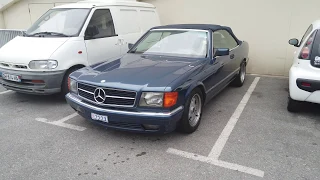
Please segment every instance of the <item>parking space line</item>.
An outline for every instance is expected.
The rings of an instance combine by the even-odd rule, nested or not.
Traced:
[[[208,157],[214,159],[218,159],[221,154],[222,151],[232,132],[242,113],[251,96],[251,95],[260,79],[260,77],[256,77],[244,96],[240,103],[229,120],[212,149]]]
[[[54,122],[61,122],[62,123],[77,116],[78,116],[78,113],[75,113],[70,115],[66,117],[65,117],[60,120]]]
[[[243,111],[250,98],[260,79],[260,77],[256,77],[252,83],[244,96],[234,112],[214,145],[209,154],[208,157],[196,154],[175,149],[171,148],[167,149],[167,153],[173,154],[176,155],[190,159],[207,163],[217,166],[249,174],[260,177],[264,177],[264,171],[240,165],[219,160],[219,158],[225,145],[227,142],[233,130]]]
[[[171,148],[170,147],[167,151],[167,153],[173,154],[190,159],[207,163],[217,166],[218,166],[232,170],[233,170],[249,174],[260,177],[262,177],[264,176],[264,172],[260,170],[236,164],[214,159],[200,155],[183,151]]]
[[[69,124],[64,122],[71,119],[79,115],[77,113],[73,113],[75,114],[72,114],[57,121],[55,121],[49,122],[47,119],[43,118],[37,118],[34,120],[41,122],[49,124],[54,125],[61,127],[70,129],[78,131],[83,131],[87,129],[87,128],[80,126]]]
[[[7,91],[0,92],[0,96],[1,95],[5,94],[13,91],[10,90],[7,90]]]

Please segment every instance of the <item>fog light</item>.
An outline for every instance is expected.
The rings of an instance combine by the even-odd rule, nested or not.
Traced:
[[[147,130],[158,130],[160,126],[158,125],[153,125],[143,124],[144,128]]]

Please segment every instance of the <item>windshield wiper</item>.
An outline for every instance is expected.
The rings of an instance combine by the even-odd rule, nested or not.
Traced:
[[[44,35],[58,36],[65,37],[72,37],[70,36],[62,33],[54,32],[40,32],[32,34],[27,34],[27,36],[31,36]]]

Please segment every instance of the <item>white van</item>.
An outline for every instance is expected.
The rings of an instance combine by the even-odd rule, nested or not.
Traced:
[[[158,15],[154,6],[150,4],[132,1],[101,1],[82,1],[77,3],[54,7],[47,12],[28,29],[23,37],[17,37],[9,42],[0,49],[0,81],[5,88],[23,93],[36,94],[52,94],[61,92],[65,95],[68,91],[67,83],[69,74],[78,69],[112,59],[119,57],[127,52],[129,43],[134,43],[147,31],[152,27],[160,25]]]

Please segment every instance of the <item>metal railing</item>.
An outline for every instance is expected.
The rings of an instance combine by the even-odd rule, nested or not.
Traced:
[[[24,30],[20,30],[4,29],[0,29],[0,48],[11,40],[13,39],[17,36],[22,36],[25,31]]]

